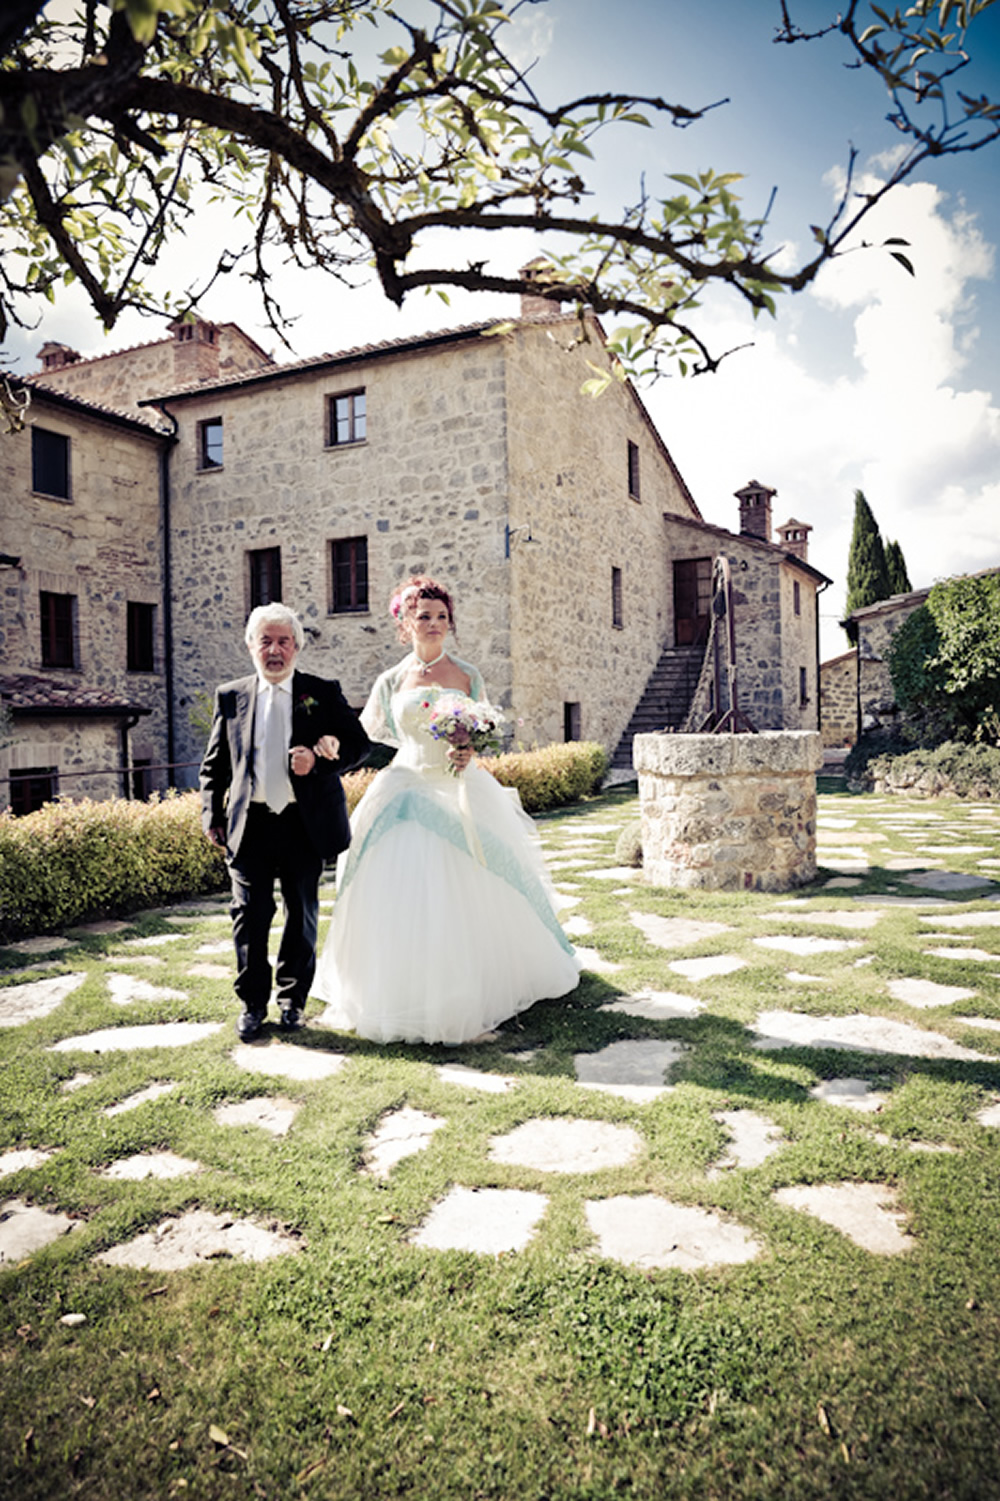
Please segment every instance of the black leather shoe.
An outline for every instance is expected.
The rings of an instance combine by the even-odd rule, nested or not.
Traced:
[[[305,1020],[302,1008],[288,1007],[281,1010],[280,1026],[281,1030],[287,1032],[293,1032],[305,1027]]]
[[[265,1015],[245,1009],[237,1019],[236,1028],[239,1039],[244,1042],[249,1042],[259,1036],[265,1019]]]

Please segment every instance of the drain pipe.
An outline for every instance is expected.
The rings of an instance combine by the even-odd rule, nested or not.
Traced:
[[[141,715],[135,712],[123,722],[120,728],[120,750],[123,791],[123,795],[126,800],[131,800],[133,796],[132,782],[130,774],[132,770],[129,741],[129,733],[139,722]]]
[[[161,401],[149,401],[172,426],[161,451],[159,464],[160,484],[160,519],[162,534],[164,684],[166,707],[168,781],[173,786],[173,775],[176,759],[176,740],[174,694],[174,648],[173,643],[172,578],[170,454],[177,442],[178,420]]]
[[[815,636],[816,672],[816,730],[821,732],[822,724],[821,658],[820,635],[820,613],[819,602],[821,594],[831,586],[832,581],[828,581],[818,586],[816,594]]]

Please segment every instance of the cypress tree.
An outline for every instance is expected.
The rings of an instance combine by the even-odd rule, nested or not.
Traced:
[[[891,595],[908,593],[912,591],[912,587],[904,557],[900,544],[895,541],[888,541],[885,546],[885,556]]]
[[[855,513],[848,565],[845,614],[849,616],[857,609],[889,597],[892,592],[883,543],[877,522],[862,491],[858,489],[855,493]]]

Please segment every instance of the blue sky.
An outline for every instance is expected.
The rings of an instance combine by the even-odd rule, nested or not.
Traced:
[[[753,322],[733,298],[711,298],[704,313],[716,348],[744,345],[714,376],[659,381],[641,394],[707,519],[735,529],[738,509],[732,493],[753,477],[777,489],[774,521],[794,518],[812,525],[810,560],[836,581],[823,598],[822,655],[836,656],[848,643],[839,627],[856,488],[863,488],[885,536],[901,542],[913,585],[1000,563],[1000,296],[996,264],[1000,235],[1000,143],[972,156],[936,163],[890,198],[866,233],[871,240],[898,234],[909,240],[917,277],[910,279],[883,251],[859,252],[826,269],[812,290],[780,301],[778,319]],[[627,130],[603,150],[595,169],[596,206],[609,210],[636,200],[642,173],[654,193],[667,173],[711,168],[745,174],[740,190],[749,212],[762,212],[776,187],[769,241],[790,258],[809,255],[809,224],[827,221],[851,143],[858,149],[858,171],[880,172],[880,157],[899,141],[885,119],[888,101],[879,81],[844,66],[848,55],[839,37],[793,47],[774,45],[778,0],[551,0],[518,11],[514,44],[521,62],[537,57],[536,88],[549,101],[595,90],[626,89],[694,106],[730,100],[690,129]],[[291,337],[298,356],[517,311],[508,298],[415,298],[397,312],[372,288],[351,291],[313,277],[287,276],[279,284],[302,316]],[[91,355],[159,336],[149,320],[125,319],[108,340],[76,294],[66,294],[31,336],[9,336],[5,350],[18,369],[32,370],[40,343],[52,337]],[[967,92],[1000,94],[1000,9],[997,3],[971,32],[976,66],[962,80]],[[283,358],[246,288],[230,277],[204,306],[209,316],[237,321]],[[525,241],[451,235],[447,247],[462,261],[487,255],[504,268],[518,265],[535,250]],[[199,216],[198,246],[180,245],[164,271],[176,285],[191,274],[209,239],[230,233],[224,213]],[[791,8],[804,25],[820,24],[835,8],[825,0],[803,0]]]

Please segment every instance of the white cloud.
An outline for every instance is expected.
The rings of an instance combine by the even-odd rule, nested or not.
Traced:
[[[736,490],[752,477],[777,488],[774,522],[791,516],[813,525],[809,560],[836,581],[824,598],[823,656],[843,651],[846,639],[834,624],[843,607],[855,488],[864,490],[885,538],[900,541],[914,587],[1000,562],[1000,392],[962,388],[962,372],[976,336],[976,283],[992,274],[994,255],[972,218],[928,183],[900,186],[865,228],[865,238],[876,245],[893,234],[907,239],[918,275],[911,277],[882,249],[860,250],[827,267],[806,299],[780,307],[778,323],[756,329],[754,350],[727,359],[718,375],[686,383],[670,381],[645,396],[667,442],[708,519],[732,528],[737,526]],[[744,343],[747,328],[734,320],[716,321],[715,346]]]

